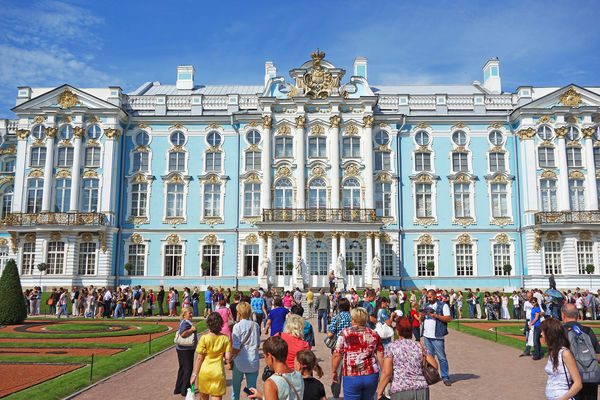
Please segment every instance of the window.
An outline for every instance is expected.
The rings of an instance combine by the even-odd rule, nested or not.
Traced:
[[[259,260],[259,247],[256,243],[252,245],[244,245],[244,276],[258,276]]]
[[[32,130],[32,136],[36,139],[38,140],[42,140],[45,136],[45,127],[42,125],[36,125]]]
[[[503,183],[492,183],[490,188],[491,192],[492,210],[492,218],[501,218],[508,217],[508,209],[507,184]]]
[[[73,166],[74,148],[72,147],[59,147],[58,149],[57,166],[60,167],[69,167]]]
[[[327,157],[326,148],[326,137],[309,137],[308,142],[309,149],[308,153],[310,158]]]
[[[27,206],[27,213],[37,213],[41,211],[42,202],[43,186],[43,179],[39,178],[34,179],[28,179]]]
[[[358,180],[354,178],[344,180],[343,187],[342,200],[344,209],[360,209],[360,196],[361,188],[360,184]]]
[[[28,275],[33,274],[35,262],[35,243],[24,243],[23,248],[21,262],[21,270],[23,275]]]
[[[16,163],[16,159],[13,157],[9,158],[6,158],[2,166],[2,172],[15,172]]]
[[[169,152],[169,159],[168,168],[169,172],[181,172],[185,171],[185,152],[179,151]]]
[[[555,168],[554,149],[549,147],[538,147],[538,160],[540,168]]]
[[[173,131],[175,132],[171,133],[170,138],[169,137],[170,143],[174,146],[183,146],[185,142],[185,135],[180,131]]]
[[[556,184],[556,180],[552,179],[540,179],[540,185],[541,207],[542,211],[557,211],[557,199]]]
[[[60,138],[63,139],[68,140],[72,138],[73,136],[73,128],[69,125],[63,125],[60,129]]]
[[[498,130],[494,130],[489,133],[488,137],[491,144],[495,146],[498,146],[502,145],[504,138],[502,132]]]
[[[277,181],[275,188],[274,202],[274,209],[286,209],[293,208],[292,201],[293,192],[292,189],[292,184],[290,180],[286,178]]]
[[[220,210],[220,184],[206,184],[204,188],[204,217],[218,217],[221,215]]]
[[[544,242],[544,256],[545,274],[548,275],[553,273],[556,274],[562,274],[561,257],[561,249],[560,242],[552,242]]]
[[[101,130],[99,126],[97,125],[91,125],[87,130],[87,135],[89,139],[97,139],[99,138],[101,134]]]
[[[281,276],[285,275],[287,276],[292,275],[292,270],[287,270],[286,265],[292,261],[293,254],[287,241],[282,239],[277,245],[275,249],[275,274]]]
[[[212,147],[216,147],[220,145],[221,143],[221,135],[217,132],[210,132],[207,137],[207,141],[210,146]]]
[[[376,217],[391,217],[392,200],[391,183],[381,182],[376,184],[375,193]]]
[[[135,152],[133,155],[133,170],[134,172],[139,171],[145,172],[149,170],[149,153],[145,152]]]
[[[600,168],[600,147],[595,147],[593,148],[594,160],[594,165],[596,169]]]
[[[219,152],[210,152],[206,153],[206,171],[209,172],[217,172],[221,171],[221,153]]]
[[[392,244],[381,244],[381,267],[382,267],[381,271],[383,276],[394,276],[394,268],[393,264],[394,256]]]
[[[417,218],[425,218],[433,216],[432,203],[432,185],[428,183],[419,183],[415,185],[416,193],[416,210]]]
[[[347,137],[343,139],[343,158],[354,157],[360,157],[360,137]]]
[[[310,274],[314,276],[317,275],[323,276],[327,275],[328,271],[328,253],[326,248],[321,240],[317,240],[310,244],[309,255],[308,254],[309,260]]]
[[[260,170],[261,168],[261,152],[257,151],[249,151],[245,153],[245,168],[247,171],[254,170]]]
[[[580,134],[579,129],[573,126],[569,126],[567,132],[566,136],[569,141],[579,140]]]
[[[327,202],[327,193],[326,184],[324,180],[320,178],[317,178],[310,181],[309,188],[308,204],[307,207],[309,209],[325,209]]]
[[[502,152],[491,152],[489,154],[490,172],[494,173],[495,172],[504,172],[506,171],[505,160],[505,154]]]
[[[567,161],[567,166],[573,168],[580,168],[583,166],[582,159],[582,153],[581,148],[577,147],[567,147],[566,149]]]
[[[81,212],[98,212],[99,184],[99,179],[84,179],[82,189],[82,199]]]
[[[549,126],[545,125],[541,125],[537,130],[538,137],[542,140],[549,140],[552,138],[553,134],[552,130]]]
[[[80,243],[79,250],[78,275],[95,275],[96,253],[96,243]]]
[[[389,141],[389,136],[387,132],[385,131],[378,131],[375,135],[375,142],[376,144],[381,146],[383,145],[387,145]]]
[[[260,204],[260,183],[246,183],[244,186],[244,216],[248,217],[253,216],[260,216],[261,209]]]
[[[15,186],[11,185],[6,186],[1,194],[0,209],[0,218],[5,218],[12,210],[12,204],[14,192],[14,187]]]
[[[137,183],[132,185],[131,206],[131,216],[136,217],[143,217],[147,216],[146,206],[148,193],[147,192],[147,183]]]
[[[135,138],[135,143],[139,146],[145,146],[149,144],[150,138],[147,132],[146,131],[142,131],[138,133]]]
[[[183,250],[181,245],[166,245],[164,254],[165,276],[181,276],[182,272]]]
[[[46,158],[46,148],[44,147],[31,147],[30,160],[30,167],[44,167],[45,162]]]
[[[183,208],[184,200],[184,185],[180,183],[171,183],[167,185],[167,212],[166,214],[167,218],[174,218],[172,217],[180,218],[184,217],[184,212]]]
[[[456,257],[455,255],[456,260],[457,276],[474,276],[473,253],[473,244],[456,244],[455,251]]]
[[[128,256],[128,260],[133,266],[130,275],[139,276],[144,275],[146,260],[146,244],[130,244],[129,247]]]
[[[352,241],[348,243],[346,253],[346,263],[351,262],[354,264],[354,269],[351,271],[347,270],[347,274],[350,275],[360,276],[363,275],[363,252],[362,247],[358,241]]]
[[[577,179],[569,179],[569,190],[571,211],[585,211],[584,186],[584,181]]]
[[[498,276],[509,275],[512,273],[505,273],[503,266],[511,264],[510,255],[510,244],[493,244],[493,259],[494,275]]]
[[[577,241],[577,250],[578,272],[580,274],[587,274],[586,269],[586,265],[590,264],[594,265],[593,256],[593,243],[590,241]]]
[[[471,217],[470,212],[470,184],[464,183],[458,183],[454,185],[454,214],[456,218],[466,218]]]
[[[293,138],[289,137],[275,137],[275,158],[289,157],[293,157]]]
[[[55,212],[68,212],[70,206],[71,184],[71,179],[66,179],[62,178],[56,180],[55,199]]]
[[[468,170],[468,154],[465,152],[456,152],[452,154],[452,167],[454,172],[467,172]]]
[[[63,274],[64,259],[65,251],[65,246],[64,242],[61,241],[57,242],[48,242],[47,260],[48,268],[46,273],[50,275],[58,275]]]
[[[416,152],[415,155],[415,171],[430,171],[432,170],[431,165],[431,153],[427,152]]]
[[[258,144],[260,141],[261,137],[260,133],[256,130],[252,130],[246,133],[246,138],[247,142],[251,145]]]
[[[452,136],[452,140],[456,146],[465,146],[467,142],[467,137],[465,132],[458,130],[460,131],[455,131]]]
[[[93,146],[91,147],[86,147],[85,152],[85,166],[88,167],[97,168],[95,167],[100,167],[100,163],[101,149],[99,146]]]
[[[417,244],[417,276],[435,276],[435,269],[430,271],[426,267],[429,262],[434,262],[434,252],[435,246],[432,244]]]
[[[219,267],[219,255],[220,245],[203,245],[203,263],[208,260],[209,264],[209,268],[208,271],[204,272],[204,275],[209,276],[220,276]]]
[[[425,131],[418,131],[415,136],[415,140],[418,145],[421,146],[428,146],[430,142],[430,138],[429,134]]]
[[[391,153],[388,151],[375,151],[375,169],[376,171],[383,170],[390,170],[391,168]]]

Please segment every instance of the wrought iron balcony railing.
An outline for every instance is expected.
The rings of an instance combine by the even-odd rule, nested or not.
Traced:
[[[102,213],[72,213],[50,212],[42,212],[38,213],[9,213],[1,222],[7,226],[23,226],[46,225],[104,225],[106,221],[106,216]]]
[[[584,224],[591,223],[600,223],[600,210],[596,211],[572,211],[550,212],[541,212],[535,213],[535,225],[550,224],[567,224],[580,223]]]
[[[262,222],[341,222],[354,222],[373,223],[378,221],[375,209],[264,209]]]

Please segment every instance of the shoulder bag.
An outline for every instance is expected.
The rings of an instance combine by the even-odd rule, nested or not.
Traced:
[[[247,342],[250,338],[253,332],[254,324],[255,323],[251,321],[251,329],[248,335],[247,336],[241,344],[241,345],[238,352],[233,356],[231,358],[231,362],[228,364],[227,369],[232,370],[233,368],[233,362],[235,358],[239,355],[242,349]]]
[[[194,345],[195,339],[195,332],[194,332],[186,337],[182,337],[179,332],[179,327],[176,333],[174,340],[174,344],[181,346],[190,347]]]
[[[279,373],[275,375],[282,377],[287,383],[293,391],[297,400],[301,400],[301,399],[297,391],[290,381],[282,374],[279,374]]]
[[[393,328],[385,323],[379,322],[378,321],[375,328],[375,332],[379,335],[381,339],[388,339],[393,337],[394,333]]]
[[[419,343],[422,349],[423,356],[423,360],[422,371],[428,385],[432,385],[440,381],[441,381],[441,377],[437,369],[430,364],[427,360],[424,346],[420,343]]]
[[[335,347],[337,342],[337,336],[339,333],[337,328],[338,328],[339,317],[340,313],[335,317],[336,319],[335,328],[335,332],[334,336],[330,337],[327,334],[324,340],[326,347],[332,350],[336,348]]]

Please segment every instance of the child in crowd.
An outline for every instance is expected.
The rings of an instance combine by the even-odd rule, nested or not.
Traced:
[[[301,373],[304,381],[304,391],[303,400],[326,400],[326,396],[324,386],[319,380],[313,377],[313,371],[315,371],[318,378],[322,378],[323,372],[314,353],[309,350],[301,350],[296,354],[295,363],[295,369]]]
[[[411,306],[410,319],[412,323],[413,333],[413,335],[416,341],[420,341],[420,321],[419,319],[420,315],[418,311],[418,303],[414,302]]]

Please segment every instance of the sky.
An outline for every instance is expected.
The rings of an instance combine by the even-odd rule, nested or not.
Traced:
[[[11,118],[18,86],[55,87],[66,83],[80,88],[118,86],[128,93],[149,80],[174,85],[177,65],[195,65],[195,84],[264,84],[264,61],[273,61],[280,75],[289,79],[288,71],[301,65],[317,47],[326,53],[326,59],[351,74],[354,57],[368,57],[368,80],[370,84],[463,84],[483,80],[482,67],[490,57],[499,57],[503,91],[514,92],[519,85],[560,86],[575,83],[581,86],[600,86],[600,32],[597,28],[597,18],[600,13],[600,1],[408,1],[281,1],[153,1],[54,1],[1,0],[0,27],[0,118]]]

